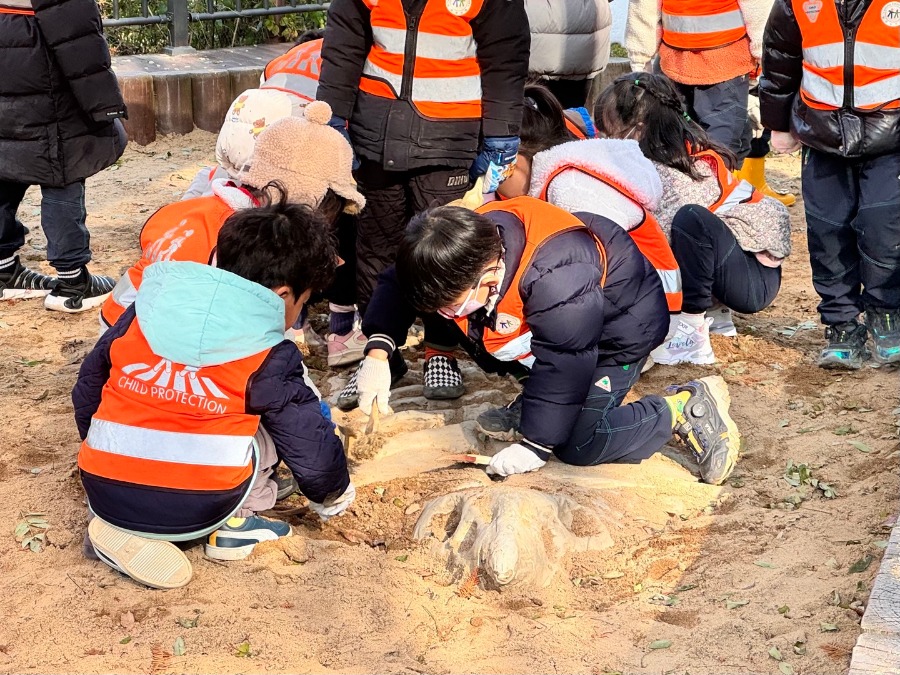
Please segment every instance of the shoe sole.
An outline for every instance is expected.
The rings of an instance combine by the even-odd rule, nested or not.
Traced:
[[[423,387],[423,396],[428,400],[455,400],[463,396],[466,392],[464,385],[459,387],[445,387],[427,388]]]
[[[62,296],[47,295],[44,302],[45,309],[52,311],[57,311],[72,314],[80,313],[100,307],[111,294],[111,291],[101,296],[96,296],[89,298],[83,298],[81,307],[77,309],[73,309],[65,306],[65,303],[69,298]]]
[[[192,578],[192,566],[183,552],[170,542],[143,538],[115,527],[95,516],[90,522],[88,528],[88,536],[96,551],[133,579],[144,585],[157,589],[171,589],[185,586]]]
[[[717,361],[713,355],[712,361],[703,360],[681,359],[661,359],[654,357],[653,362],[658,365],[671,366],[686,364],[699,365],[715,365]]]
[[[263,542],[255,542],[244,546],[234,547],[220,547],[208,544],[205,544],[205,553],[207,557],[218,560],[229,561],[236,561],[246,559],[253,551],[256,545]],[[286,534],[276,539],[263,540],[266,541],[276,541],[293,535],[293,529]]]
[[[721,478],[717,482],[709,484],[721,485],[730,475],[735,467],[740,449],[741,436],[736,424],[730,415],[731,396],[725,381],[721,376],[708,376],[699,380],[706,388],[716,405],[716,409],[726,426],[728,437],[727,444],[728,450],[726,467]]]
[[[870,354],[866,352],[858,359],[849,360],[851,361],[836,358],[822,357],[818,359],[817,364],[820,368],[828,370],[844,370],[853,371],[861,369],[866,361],[870,358]]]
[[[4,289],[0,295],[0,300],[18,300],[42,298],[47,296],[52,292],[49,290],[36,290],[14,289],[16,290]]]
[[[878,363],[883,365],[900,364],[900,351],[895,352],[886,356],[883,355],[876,350],[874,353],[874,360]]]

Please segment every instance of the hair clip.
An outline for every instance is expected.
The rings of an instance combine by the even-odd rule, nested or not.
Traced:
[[[689,112],[683,111],[682,112],[683,116],[686,121],[690,122],[693,120],[692,119],[688,113]]]
[[[526,96],[524,99],[524,104],[529,108],[536,112],[539,112],[539,108],[535,100],[531,97]]]

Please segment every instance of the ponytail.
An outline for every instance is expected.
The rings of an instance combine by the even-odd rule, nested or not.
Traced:
[[[691,119],[676,88],[671,81],[663,75],[642,72],[627,74],[619,77],[599,95],[594,110],[594,118],[599,128],[612,138],[624,135],[630,129],[640,126],[639,139],[640,148],[645,156],[655,162],[675,169],[698,181],[703,178],[695,169],[693,154],[701,151],[712,150],[720,154],[728,165],[733,165],[735,161],[733,153],[709,138],[704,129]]]
[[[519,153],[526,157],[531,158],[538,153],[565,142],[570,141],[571,137],[566,126],[563,107],[548,88],[541,84],[531,83],[526,85],[524,92],[524,104],[523,119],[520,131]]]

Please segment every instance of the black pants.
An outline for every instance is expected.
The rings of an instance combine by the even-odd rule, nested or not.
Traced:
[[[698,314],[710,309],[716,299],[730,308],[741,313],[756,313],[771,304],[780,289],[782,267],[772,268],[761,264],[754,254],[742,250],[733,234],[721,219],[703,207],[688,205],[681,208],[673,218],[671,238],[672,249],[681,271],[683,291],[683,312]]]
[[[362,315],[375,289],[378,274],[393,263],[405,228],[414,215],[426,209],[444,205],[463,196],[469,188],[468,168],[435,167],[403,172],[387,172],[380,163],[364,160],[356,174],[360,190],[367,200],[366,206],[357,218],[356,268],[357,300]],[[458,341],[451,327],[446,326],[447,322],[437,321],[431,315],[424,319],[426,339],[429,345],[450,347]]]
[[[588,79],[573,80],[561,79],[551,80],[547,79],[541,81],[554,95],[559,101],[564,109],[582,107],[586,104],[592,81]]]
[[[79,269],[91,261],[90,238],[86,225],[85,194],[85,182],[81,180],[60,188],[41,187],[41,225],[47,240],[47,256],[51,266],[60,271],[71,271]],[[0,259],[5,259],[14,255],[25,244],[25,232],[23,224],[16,218],[16,213],[29,186],[25,184],[0,181]]]
[[[900,310],[900,153],[855,160],[804,148],[801,177],[806,213],[809,250],[814,286],[821,299],[818,307],[823,323],[833,325],[853,320],[868,307],[883,310]]]
[[[568,441],[553,450],[558,459],[568,464],[587,466],[616,462],[638,463],[654,455],[672,436],[672,418],[667,404],[661,396],[651,395],[624,406],[620,404],[639,378],[645,359],[635,364],[597,367],[593,375],[593,384]]]
[[[709,136],[731,150],[738,160],[737,169],[750,150],[752,131],[748,114],[749,78],[746,74],[727,81],[712,85],[689,85],[675,83],[685,100],[689,114],[706,130]]]
[[[340,305],[352,305],[356,303],[356,217],[346,214],[341,214],[336,224],[338,245],[338,254],[345,263],[337,268],[333,282],[325,294],[328,300],[332,303]]]

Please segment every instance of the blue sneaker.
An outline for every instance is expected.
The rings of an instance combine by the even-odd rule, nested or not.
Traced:
[[[859,370],[870,355],[866,347],[867,333],[866,326],[859,324],[856,320],[845,323],[826,327],[825,336],[828,343],[821,353],[818,363],[820,367],[827,369],[840,369]]]
[[[220,528],[211,534],[205,547],[205,552],[208,557],[220,560],[240,560],[248,557],[258,542],[275,540],[292,535],[292,529],[288,523],[268,519],[256,515],[245,518],[232,517]]]
[[[885,310],[879,311],[870,308],[866,313],[866,321],[869,331],[872,336],[875,348],[875,358],[878,362],[886,364],[900,363],[900,310],[889,311]]]

